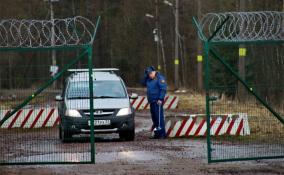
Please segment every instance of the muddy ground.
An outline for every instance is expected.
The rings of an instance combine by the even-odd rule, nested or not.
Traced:
[[[37,174],[46,175],[71,175],[112,174],[132,174],[130,175],[142,174],[223,174],[284,174],[284,159],[240,162],[222,163],[207,164],[207,158],[206,139],[202,138],[195,139],[191,138],[156,140],[152,140],[148,139],[150,134],[149,129],[151,122],[148,115],[136,113],[136,139],[132,142],[128,142],[120,141],[117,135],[113,134],[109,135],[96,135],[96,164],[51,165],[37,165],[21,166],[17,165],[0,167],[0,175],[12,174],[31,175]],[[11,162],[24,161],[56,161],[60,160],[77,161],[90,159],[90,145],[87,138],[79,138],[71,143],[61,143],[58,138],[57,128],[47,130],[43,130],[39,132],[30,132],[22,134],[5,133],[8,137],[1,137],[1,158]]]

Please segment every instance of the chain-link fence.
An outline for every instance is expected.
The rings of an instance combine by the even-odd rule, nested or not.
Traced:
[[[220,61],[210,56],[210,73],[209,96],[214,97],[210,103],[210,114],[242,114],[244,117],[238,118],[230,116],[223,117],[220,121],[221,125],[220,132],[225,132],[226,134],[220,137],[210,137],[211,156],[211,160],[215,161],[222,160],[231,160],[284,157],[284,126],[283,122],[284,110],[284,103],[283,99],[284,95],[284,87],[282,74],[284,70],[283,53],[282,45],[269,45],[261,46],[251,45],[246,48],[230,47],[219,47],[218,51],[222,56],[218,55],[224,61],[236,72],[240,75],[241,70],[245,70],[240,77],[244,79],[249,89],[249,91]],[[238,57],[238,51],[245,48],[247,53],[245,57]],[[235,132],[236,136],[231,136],[231,132]],[[239,59],[244,59],[244,65]],[[281,117],[278,120],[277,116]],[[211,131],[216,128],[211,128]]]
[[[83,17],[67,18],[53,21],[23,20],[4,20],[0,22],[1,29],[0,34],[1,40],[0,49],[1,53],[0,106],[0,164],[26,164],[59,163],[94,163],[95,159],[94,134],[93,99],[93,84],[92,71],[93,66],[92,61],[92,45],[99,22],[99,18],[96,25]],[[51,61],[50,51],[56,51],[57,58]],[[86,68],[84,72],[78,74],[70,69],[77,70],[81,68]],[[83,97],[81,100],[73,100],[74,93]]]
[[[284,71],[283,46],[283,21],[284,13],[278,12],[229,12],[227,13],[211,13],[204,15],[200,24],[194,19],[200,38],[204,42],[205,65],[206,100],[207,122],[207,128],[210,128],[207,134],[208,148],[208,162],[264,159],[269,158],[284,158],[284,103],[283,99],[284,93],[283,75]],[[213,115],[222,115],[222,117],[214,118]]]
[[[66,92],[66,80],[73,74],[63,69],[67,68],[78,69],[80,64],[75,63],[80,60],[81,64],[88,62],[85,53],[74,60],[67,57],[71,55],[76,55],[76,52],[68,52],[68,54],[64,54],[58,50],[57,54],[65,58],[68,63],[62,64],[58,67],[42,65],[41,60],[48,59],[43,52],[36,53],[42,57],[33,60],[31,65],[16,64],[8,66],[2,64],[0,68],[8,78],[2,79],[1,82],[2,84],[0,98],[0,113],[2,125],[0,130],[1,134],[1,141],[0,148],[1,152],[0,161],[1,164],[19,163],[20,164],[24,163],[28,164],[33,163],[51,163],[82,162],[91,162],[91,154],[93,154],[90,139],[90,132],[83,137],[73,138],[71,143],[71,131],[77,128],[81,127],[89,122],[72,124],[71,121],[66,122],[64,117],[66,112],[63,115],[64,105],[64,98],[67,98]],[[72,108],[77,109],[81,109],[85,105],[85,110],[89,110],[89,105],[86,106],[86,102],[81,100],[73,104]],[[80,81],[84,81],[88,82],[88,73],[84,76],[77,78]],[[9,58],[3,56],[1,59],[9,62]],[[34,52],[25,52],[24,55],[30,55]],[[85,85],[87,96],[89,85]],[[90,130],[90,126],[83,126],[87,129]],[[63,63],[63,59],[57,62]],[[33,64],[37,61],[40,64]],[[50,79],[55,81],[51,83]],[[57,76],[52,77],[52,74]]]

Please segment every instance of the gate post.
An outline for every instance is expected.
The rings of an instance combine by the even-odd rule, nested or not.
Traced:
[[[94,135],[94,119],[93,110],[94,112],[93,99],[94,95],[93,88],[93,73],[92,68],[93,70],[92,57],[92,47],[90,44],[87,48],[88,62],[89,81],[89,89],[90,95],[89,93],[90,99],[89,103],[90,115],[90,127],[91,131],[90,135],[91,145],[91,163],[95,163],[95,152]]]
[[[210,96],[209,92],[210,88],[209,82],[210,84],[209,65],[209,50],[210,48],[209,41],[205,41],[204,44],[205,63],[205,82],[206,100],[206,112],[207,130],[206,136],[207,138],[207,145],[208,163],[212,162],[211,161],[211,149],[210,132],[211,134],[210,127]]]

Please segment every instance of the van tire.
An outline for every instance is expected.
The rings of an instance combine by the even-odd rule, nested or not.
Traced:
[[[60,124],[59,129],[59,137],[63,143],[67,142],[68,140],[69,142],[72,137],[72,133],[71,135],[70,131],[66,130],[65,127],[62,126],[62,124]]]
[[[134,141],[135,137],[135,131],[133,128],[132,130],[124,131],[119,132],[119,136],[121,140],[128,141]]]

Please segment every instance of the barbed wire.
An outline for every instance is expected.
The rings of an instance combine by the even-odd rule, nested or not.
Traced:
[[[25,20],[27,19],[20,20],[14,19],[0,20],[0,48],[36,48],[43,47],[81,45],[92,44],[94,40],[96,26],[88,19],[84,17],[80,16],[75,16],[77,17],[63,19],[45,20]],[[54,33],[52,31],[54,27]],[[52,38],[52,33],[54,34]]]
[[[284,12],[268,11],[261,11],[259,12],[236,12],[214,13],[209,13],[203,16],[200,23],[202,29],[206,36],[211,36],[221,23],[229,16],[229,19],[224,25],[221,29],[212,40],[214,42],[219,42],[226,41],[224,42],[247,41],[274,40],[284,40]]]

